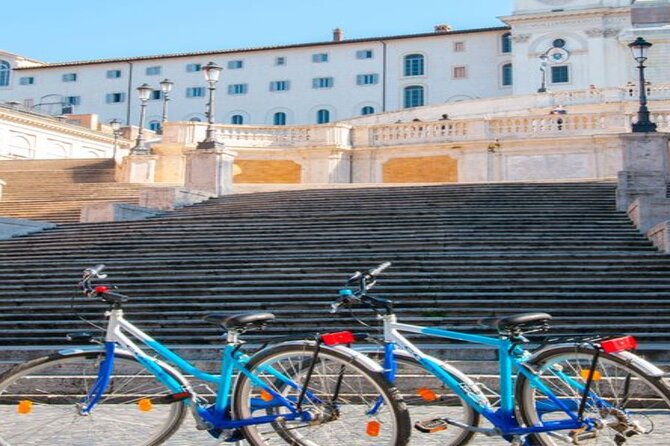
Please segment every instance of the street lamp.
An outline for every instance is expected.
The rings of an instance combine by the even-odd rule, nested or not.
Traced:
[[[548,57],[546,53],[545,53],[540,56],[541,85],[537,92],[539,93],[543,93],[547,92],[546,83],[547,79]]]
[[[163,100],[162,115],[160,127],[157,134],[163,134],[164,126],[167,120],[167,113],[169,97],[169,94],[173,87],[174,83],[168,80],[169,79],[165,79],[160,82],[160,88],[163,94]]]
[[[217,65],[213,62],[209,62],[203,69],[205,79],[208,84],[209,94],[209,101],[207,105],[207,112],[208,124],[206,132],[206,138],[197,145],[196,149],[212,149],[218,147],[219,144],[216,139],[213,125],[214,123],[214,103],[216,84],[218,82],[222,68]]]
[[[639,37],[628,45],[631,50],[634,59],[638,62],[639,78],[639,99],[640,105],[637,116],[637,122],[632,124],[632,132],[637,133],[652,132],[656,132],[656,124],[650,121],[650,114],[647,105],[646,85],[644,71],[645,68],[644,63],[647,59],[647,51],[653,44],[647,41],[643,37]]]
[[[118,138],[120,134],[120,132],[121,122],[116,119],[114,119],[109,123],[113,132],[114,139],[113,146],[113,154],[112,158],[116,160],[116,156],[118,144]]]
[[[137,88],[138,95],[141,107],[140,112],[139,128],[135,146],[131,149],[130,154],[133,155],[149,155],[149,150],[145,144],[144,131],[145,109],[146,109],[147,103],[153,90],[151,86],[146,83]]]

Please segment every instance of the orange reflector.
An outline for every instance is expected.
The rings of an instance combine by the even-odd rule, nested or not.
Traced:
[[[374,420],[372,420],[367,423],[366,430],[366,432],[368,436],[375,437],[379,436],[379,434],[381,429],[381,425],[378,421]]]
[[[260,395],[260,397],[263,401],[268,402],[273,400],[273,396],[268,392],[265,390],[261,390]]]
[[[29,414],[32,410],[32,405],[33,405],[32,401],[26,400],[20,400],[17,407],[17,412],[20,414]]]
[[[601,346],[603,350],[607,353],[614,353],[626,350],[633,350],[637,348],[637,343],[636,339],[632,336],[626,336],[622,337],[601,341]]]
[[[579,373],[581,378],[585,380],[585,381],[589,379],[590,374],[590,370],[581,370]],[[592,377],[592,381],[599,381],[602,377],[602,373],[597,370],[596,369],[593,373]]]
[[[138,401],[138,407],[140,411],[145,412],[151,411],[153,409],[153,405],[150,399],[142,399]]]
[[[424,387],[417,389],[417,394],[424,400],[428,402],[434,401],[438,399],[438,398],[437,394],[433,391],[425,387]]]

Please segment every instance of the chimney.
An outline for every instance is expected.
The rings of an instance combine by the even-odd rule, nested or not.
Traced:
[[[342,41],[343,39],[343,31],[341,28],[337,28],[333,30],[333,41],[338,42]]]
[[[443,33],[452,31],[452,27],[450,25],[446,24],[438,24],[440,25],[436,25],[434,28],[435,33]]]

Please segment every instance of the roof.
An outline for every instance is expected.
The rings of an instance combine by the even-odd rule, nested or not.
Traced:
[[[50,68],[112,63],[140,61],[161,59],[200,56],[218,55],[286,49],[321,46],[342,45],[369,42],[434,37],[475,33],[502,31],[510,30],[512,28],[505,26],[493,27],[461,30],[455,31],[446,31],[416,34],[400,35],[354,39],[348,39],[340,41],[327,41],[307,43],[257,47],[238,49],[178,53],[157,55],[142,56],[126,58],[115,58],[66,62],[46,63],[40,66],[24,67],[18,67],[14,70],[30,70]]]

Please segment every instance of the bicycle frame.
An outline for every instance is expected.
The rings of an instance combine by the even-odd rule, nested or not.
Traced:
[[[172,392],[176,393],[185,392],[184,385],[168,373],[156,360],[145,353],[126,333],[138,340],[179,369],[203,381],[216,384],[217,388],[215,403],[210,407],[206,407],[197,402],[194,398],[190,398],[199,416],[216,429],[233,429],[255,424],[271,423],[281,416],[284,420],[294,420],[311,421],[310,414],[296,409],[296,402],[283,396],[267,385],[255,375],[248,371],[245,366],[250,357],[239,353],[237,346],[237,333],[229,331],[227,342],[222,353],[220,374],[210,374],[200,370],[135,326],[124,318],[122,309],[112,309],[105,314],[109,318],[104,347],[105,358],[98,371],[98,377],[88,393],[80,403],[82,415],[89,414],[95,407],[108,385],[114,368],[114,352],[120,348],[131,353],[139,362],[144,367]],[[269,403],[258,398],[253,398],[251,404],[252,408],[287,407],[291,413],[262,416],[239,420],[233,420],[230,414],[230,394],[236,370],[249,378],[253,384],[270,393],[273,397]],[[301,388],[288,377],[270,367],[263,367],[261,371],[269,374],[286,384],[295,388]],[[94,350],[102,350],[98,346]]]
[[[387,379],[394,381],[396,368],[393,352],[394,348],[405,350],[425,368],[439,379],[470,406],[493,424],[503,436],[523,435],[561,430],[571,430],[583,427],[591,428],[596,424],[590,419],[579,420],[576,409],[557,397],[537,376],[534,372],[526,367],[524,363],[526,359],[523,349],[506,338],[495,338],[427,327],[398,323],[394,313],[382,316],[384,323],[384,341],[385,345],[384,366]],[[489,346],[497,349],[499,358],[500,396],[500,408],[496,411],[486,399],[479,396],[474,391],[470,391],[441,366],[440,362],[424,353],[400,333],[402,332],[420,334]],[[546,422],[541,426],[520,426],[514,415],[514,400],[513,387],[515,370],[526,377],[534,387],[550,400],[543,403],[547,410],[562,411],[567,415],[565,420]],[[596,395],[589,393],[590,397],[597,399],[599,403],[609,406],[607,402],[601,400]]]

